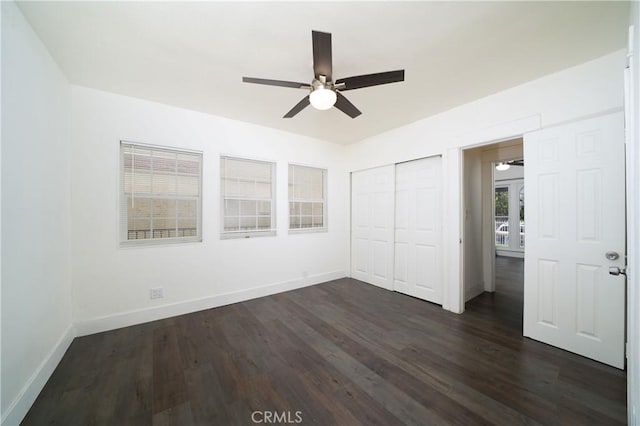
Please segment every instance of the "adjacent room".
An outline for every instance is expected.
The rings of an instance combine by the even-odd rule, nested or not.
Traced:
[[[1,246],[0,425],[248,425],[252,424],[389,425],[640,424],[640,201],[640,66],[640,8],[638,2],[190,2],[2,1],[1,6]]]

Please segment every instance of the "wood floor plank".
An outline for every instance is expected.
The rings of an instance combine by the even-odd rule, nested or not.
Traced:
[[[348,378],[356,383],[375,400],[402,421],[409,424],[418,424],[425,422],[432,424],[444,424],[449,423],[448,419],[432,405],[439,403],[439,398],[433,398],[433,390],[425,386],[415,388],[408,386],[407,382],[413,382],[411,375],[404,374],[393,365],[383,362],[363,346],[358,346],[353,342],[347,343],[348,338],[335,329],[328,331],[325,335],[317,330],[323,327],[322,321],[311,321],[312,315],[306,315],[304,321],[306,325],[300,322],[288,326],[295,330],[302,340]],[[462,405],[457,407],[465,415],[467,410]],[[333,342],[336,338],[341,341],[341,347]],[[477,424],[482,424],[481,419],[475,418]],[[398,386],[401,381],[405,382],[402,386]],[[401,377],[392,377],[394,373]],[[289,309],[295,309],[292,305]]]
[[[484,419],[449,397],[448,393],[443,393],[435,387],[427,386],[414,375],[399,367],[400,360],[393,356],[384,357],[380,354],[391,355],[385,351],[379,342],[374,351],[367,346],[368,339],[364,339],[343,333],[337,326],[330,326],[315,315],[305,315],[302,305],[298,309],[294,307],[295,317],[300,318],[312,328],[347,354],[354,356],[370,370],[424,406],[430,407],[440,417],[442,422],[448,423],[473,424],[481,424],[486,423]]]
[[[177,426],[194,423],[194,419],[191,410],[191,406],[189,402],[186,402],[157,413],[153,415],[153,426]]]
[[[392,365],[396,365],[412,377],[416,378],[423,385],[418,388],[418,392],[424,392],[424,389],[433,389],[454,400],[464,407],[469,408],[482,417],[493,424],[507,424],[511,425],[524,424],[537,424],[534,420],[523,415],[471,388],[455,380],[451,376],[442,375],[438,369],[429,368],[428,363],[415,363],[407,362],[403,351],[397,351],[394,347],[386,345],[384,341],[371,341],[348,327],[344,326],[339,322],[334,326],[353,340],[358,342],[369,350],[384,354]],[[324,332],[333,337],[341,347],[345,347],[345,341],[348,345],[349,339],[341,338],[339,334],[328,329]],[[358,347],[349,351],[359,355],[364,350]],[[466,419],[465,424],[479,423]],[[382,365],[386,364],[382,360]]]
[[[153,413],[156,414],[183,404],[187,401],[186,387],[178,341],[178,329],[175,325],[154,331],[153,336]]]
[[[462,316],[445,311],[439,306],[346,278],[259,299],[75,339],[24,420],[24,425],[252,425],[266,414],[281,421],[301,417],[302,424],[339,425],[461,424],[466,425],[623,425],[626,421],[626,372],[523,337],[522,332],[523,261],[518,259],[496,258],[496,293],[484,293],[468,303]]]
[[[270,339],[269,343],[274,353],[278,354],[287,365],[289,371],[294,371],[297,379],[282,383],[284,387],[300,381],[302,387],[302,392],[315,395],[319,392],[324,393],[322,406],[335,415],[338,420],[336,424],[356,424],[361,423],[373,425],[386,425],[401,424],[400,420],[378,403],[368,394],[346,376],[325,362],[321,355],[305,344],[304,339],[291,338],[291,332],[279,319],[273,319],[272,313],[277,313],[277,317],[286,322],[291,320],[289,309],[282,309],[283,305],[289,308],[290,304],[276,303],[274,299],[263,299],[256,315],[265,321],[270,331],[269,337],[281,336],[279,339]],[[292,351],[310,358],[308,362],[300,363],[290,363]],[[296,409],[303,406],[295,404]],[[353,418],[360,419],[354,423]],[[295,393],[300,394],[300,388]],[[304,370],[299,367],[305,365]]]

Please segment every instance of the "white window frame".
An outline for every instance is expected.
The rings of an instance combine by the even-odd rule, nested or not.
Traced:
[[[494,230],[494,239],[495,249],[497,254],[503,256],[522,257],[525,250],[525,246],[521,246],[521,242],[524,241],[526,246],[526,237],[522,225],[526,226],[526,221],[522,222],[519,218],[520,208],[520,192],[525,186],[523,177],[514,179],[496,180],[494,183],[494,209],[493,207],[494,222],[495,224],[495,191],[499,188],[507,188],[508,196],[508,217],[507,221],[509,229],[508,235],[509,241],[509,245],[499,245],[495,244],[495,234],[496,230]]]
[[[273,236],[277,235],[276,206],[277,202],[276,191],[277,164],[275,161],[261,160],[243,157],[228,155],[220,155],[220,171],[219,175],[220,191],[220,239],[230,239],[260,237]],[[227,159],[241,161],[269,164],[271,167],[271,198],[259,197],[227,196],[223,186],[224,177],[223,160]],[[271,220],[270,229],[242,230],[233,231],[225,230],[225,199],[233,200],[266,201],[270,202]],[[238,218],[242,217],[239,213]]]
[[[120,180],[119,191],[120,200],[119,205],[119,215],[120,235],[119,242],[121,247],[150,246],[184,243],[202,242],[202,204],[203,193],[202,189],[203,171],[203,152],[199,151],[180,148],[161,146],[121,140],[119,149],[120,165],[119,176]],[[197,204],[196,209],[197,216],[196,223],[196,236],[166,237],[138,239],[128,239],[128,214],[126,208],[128,195],[125,191],[124,155],[125,147],[129,147],[188,155],[195,155],[200,157],[200,166],[198,184],[199,196],[186,196],[167,194],[134,194],[133,198],[187,200],[195,200]]]
[[[304,164],[293,163],[289,163],[287,169],[288,173],[287,182],[289,186],[290,172],[290,167],[301,167],[319,170],[322,170],[323,182],[322,181],[323,189],[323,199],[302,198],[296,197],[295,193],[293,198],[288,195],[288,200],[287,205],[289,214],[288,215],[288,225],[289,234],[311,233],[322,232],[328,232],[328,191],[327,184],[328,180],[327,178],[328,172],[327,168],[312,166]],[[291,209],[290,202],[323,202],[323,210],[322,214],[323,218],[323,227],[317,227],[291,228]]]

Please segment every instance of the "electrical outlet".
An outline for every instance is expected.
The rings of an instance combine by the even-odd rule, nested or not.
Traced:
[[[150,299],[154,299],[163,298],[163,288],[161,287],[157,287],[155,288],[151,288],[150,291]]]

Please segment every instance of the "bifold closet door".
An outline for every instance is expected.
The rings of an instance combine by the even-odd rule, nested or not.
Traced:
[[[442,158],[438,156],[396,164],[395,223],[395,245],[394,290],[441,305],[443,288],[442,281]]]
[[[352,173],[352,201],[351,248],[352,252],[351,261],[351,276],[356,279],[391,290],[393,289],[394,208],[395,172],[395,165],[390,165]]]

